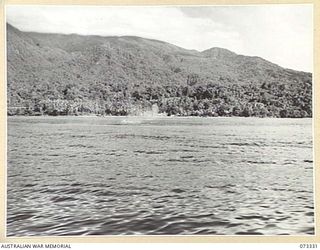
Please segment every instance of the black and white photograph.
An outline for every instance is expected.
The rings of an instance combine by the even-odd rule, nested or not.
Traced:
[[[12,5],[5,5],[6,86],[7,106],[6,213],[6,237],[79,236],[176,236],[315,236],[315,188],[313,118],[313,4],[207,5],[155,5],[151,6],[63,5]]]

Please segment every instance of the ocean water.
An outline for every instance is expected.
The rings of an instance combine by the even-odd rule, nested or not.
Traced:
[[[115,235],[261,235],[303,235],[314,234],[313,154],[312,119],[235,118],[111,117],[8,117],[7,173],[7,236]]]

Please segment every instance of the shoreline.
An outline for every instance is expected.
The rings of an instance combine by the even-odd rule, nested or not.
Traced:
[[[241,116],[168,116],[164,115],[148,116],[135,116],[133,115],[123,116],[105,115],[107,116],[93,115],[60,115],[56,116],[44,115],[35,116],[29,115],[10,115],[12,116],[7,115],[7,119],[10,118],[28,118],[26,117],[35,118],[81,118],[99,118],[103,119],[114,118],[124,118],[145,119],[188,119],[192,118],[211,119],[220,119],[231,118],[248,119],[252,118],[263,119],[313,119],[313,117],[270,117],[248,116],[249,117]]]

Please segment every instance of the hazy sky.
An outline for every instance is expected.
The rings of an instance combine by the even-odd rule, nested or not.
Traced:
[[[80,6],[30,6],[12,5],[6,7],[7,22],[24,31],[31,31],[69,34],[74,33],[86,35],[132,35],[161,40],[189,49],[195,49],[201,51],[213,47],[222,47],[243,55],[259,56],[287,68],[312,72],[313,68],[313,12],[312,5],[305,4],[303,5],[261,5],[239,6],[199,6],[181,7],[177,6],[159,7],[134,6],[128,7]]]

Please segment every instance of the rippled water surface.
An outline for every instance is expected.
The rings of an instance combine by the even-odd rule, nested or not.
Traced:
[[[184,234],[236,235],[240,234],[293,235],[314,234],[312,119],[206,118],[172,118],[98,117],[10,117],[8,121],[7,209],[7,236],[13,236],[143,234],[151,235]]]

